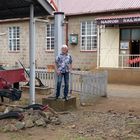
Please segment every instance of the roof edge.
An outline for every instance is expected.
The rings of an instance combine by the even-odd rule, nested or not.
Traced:
[[[39,2],[41,6],[51,15],[55,10],[47,0],[37,0],[38,2],[38,4]]]
[[[100,14],[104,13],[102,14],[113,12],[124,12],[124,11],[128,12],[132,11],[140,10],[140,8],[128,8],[126,9],[118,9],[114,10],[114,9],[109,10],[97,11],[93,12],[89,12],[83,13],[85,12],[74,13],[70,13],[64,15],[68,16],[78,16],[82,15],[95,14]],[[129,10],[130,11],[128,11],[128,10]]]

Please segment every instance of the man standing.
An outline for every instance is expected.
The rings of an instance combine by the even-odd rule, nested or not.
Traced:
[[[68,54],[68,49],[67,45],[63,45],[61,49],[61,54],[58,55],[55,61],[55,68],[57,75],[57,84],[56,95],[56,99],[58,99],[60,95],[60,91],[61,87],[62,79],[64,77],[64,96],[63,100],[64,98],[66,102],[68,100],[67,95],[68,97],[69,85],[69,73],[72,69],[72,59],[71,55]]]

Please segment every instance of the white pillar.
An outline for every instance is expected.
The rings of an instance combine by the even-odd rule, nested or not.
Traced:
[[[55,21],[55,57],[56,59],[57,55],[61,53],[61,48],[64,42],[64,28],[63,27],[64,23],[63,25],[64,21],[64,12],[56,12],[54,13]],[[55,91],[56,93],[57,81],[57,76],[55,72]],[[60,97],[62,94],[62,87],[61,89]]]
[[[55,21],[55,55],[56,57],[59,53],[60,55],[62,44],[63,46],[64,40],[64,30],[63,26],[64,20],[64,13],[62,12],[56,12],[54,13]]]
[[[29,46],[29,50],[30,64],[30,83],[29,81],[30,86],[29,90],[30,98],[30,104],[35,104],[35,27],[34,12],[34,6],[32,3],[30,6],[30,18],[29,33],[29,44],[30,42]]]

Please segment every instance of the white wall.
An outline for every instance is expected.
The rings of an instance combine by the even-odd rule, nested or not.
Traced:
[[[118,67],[119,57],[119,28],[104,28],[106,29],[101,29],[100,45],[100,67]]]

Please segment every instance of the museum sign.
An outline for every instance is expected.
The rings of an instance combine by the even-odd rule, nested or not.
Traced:
[[[140,17],[128,17],[130,18],[127,17],[125,18],[116,18],[102,19],[96,19],[98,25],[102,25],[115,24],[120,24],[133,23],[140,23]]]

